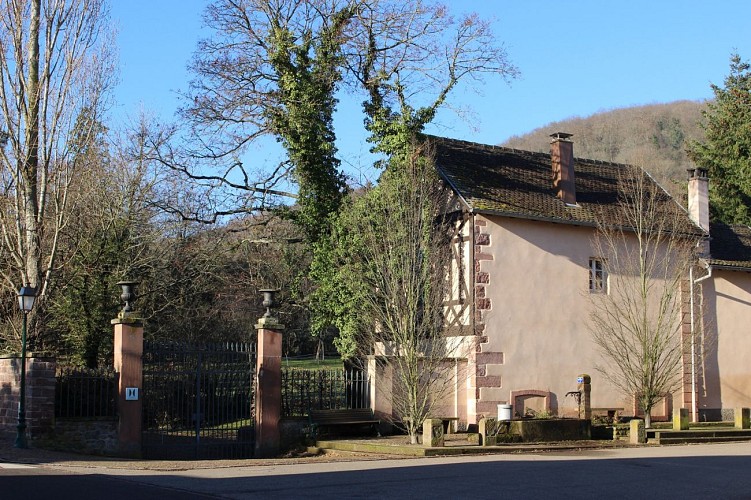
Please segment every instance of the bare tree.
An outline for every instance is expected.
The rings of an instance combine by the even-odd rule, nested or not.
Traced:
[[[446,107],[449,95],[464,81],[473,82],[475,89],[485,76],[497,76],[507,81],[516,77],[519,71],[510,61],[504,46],[495,37],[491,24],[474,13],[462,16],[453,16],[444,4],[418,0],[400,1],[375,0],[363,2],[347,51],[346,60],[351,72],[368,97],[363,106],[366,117],[365,124],[371,135],[369,141],[374,144],[373,150],[389,156],[409,148],[416,134],[421,133],[426,125],[432,122],[440,109]]]
[[[488,24],[473,16],[453,18],[443,6],[418,0],[215,0],[206,10],[205,19],[216,35],[202,42],[191,66],[196,75],[181,114],[190,125],[187,146],[170,148],[175,141],[164,143],[160,159],[168,166],[199,183],[206,194],[222,202],[207,201],[202,212],[182,214],[199,221],[214,222],[220,216],[263,210],[288,202],[288,197],[297,195],[297,208],[286,213],[303,224],[309,240],[316,241],[327,232],[326,217],[337,209],[346,190],[336,147],[333,117],[340,99],[350,91],[369,100],[365,110],[375,149],[388,154],[410,143],[412,136],[430,122],[459,82],[476,80],[485,74],[512,76],[515,71],[501,45],[496,42]],[[274,139],[284,147],[284,157],[264,168],[260,161],[240,160],[252,143],[265,137]],[[214,175],[207,175],[207,164],[216,168]]]
[[[26,1],[4,0],[0,6],[0,125],[4,146],[0,152],[0,221],[3,286],[13,290],[24,284],[37,287],[41,300],[46,297],[56,271],[60,239],[69,221],[71,187],[77,180],[77,171],[83,166],[68,144],[83,113],[94,119],[85,123],[95,124],[101,110],[103,96],[111,83],[112,59],[107,48],[112,46],[105,30],[106,12],[103,0],[30,0]],[[93,129],[84,127],[75,131],[78,146],[97,135]]]
[[[458,337],[448,337],[444,319],[444,307],[451,284],[446,278],[451,256],[450,246],[454,232],[448,192],[438,178],[429,156],[420,148],[398,164],[392,163],[384,174],[378,187],[357,200],[352,210],[342,216],[340,228],[349,234],[341,240],[348,256],[340,271],[357,299],[357,329],[344,333],[356,348],[355,359],[365,359],[370,355],[385,356],[393,385],[385,394],[391,401],[394,414],[401,419],[414,443],[419,427],[453,387],[454,358],[461,357]]]
[[[594,341],[605,359],[605,364],[596,368],[628,397],[635,397],[639,406],[645,413],[647,427],[651,426],[651,410],[660,400],[672,394],[680,385],[682,353],[685,347],[681,329],[681,281],[686,279],[701,232],[691,224],[685,211],[640,168],[625,166],[618,180],[618,202],[615,210],[601,214],[594,242],[598,265],[592,270],[590,290],[591,298],[593,309],[590,326]]]
[[[66,355],[68,363],[85,364],[90,367],[111,363],[111,339],[109,321],[120,308],[116,283],[126,278],[141,279],[144,269],[150,269],[163,259],[166,251],[157,244],[170,234],[169,218],[150,204],[164,180],[154,165],[144,161],[146,130],[152,125],[142,118],[133,129],[117,134],[107,131],[103,124],[89,124],[90,116],[80,116],[75,132],[82,131],[82,139],[76,132],[69,142],[74,161],[81,166],[76,172],[76,181],[68,189],[69,207],[66,216],[76,224],[69,224],[61,234],[57,260],[59,265],[47,298],[46,317],[38,332],[44,337],[46,351]]]

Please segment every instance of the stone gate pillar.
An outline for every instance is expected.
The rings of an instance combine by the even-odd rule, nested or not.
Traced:
[[[280,449],[280,438],[279,423],[281,412],[281,369],[282,333],[284,326],[268,313],[256,323],[257,334],[257,352],[255,398],[256,403],[255,412],[255,457],[260,458],[278,456]]]
[[[134,282],[120,282],[124,292],[121,296],[126,303],[125,307],[112,322],[114,329],[114,370],[119,374],[118,387],[118,453],[124,456],[137,457],[141,456],[142,422],[142,386],[143,374],[142,365],[143,343],[143,324],[137,313],[131,310],[130,303],[135,299]]]

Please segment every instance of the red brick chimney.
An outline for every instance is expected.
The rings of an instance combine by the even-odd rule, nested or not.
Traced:
[[[709,230],[709,210],[707,168],[687,168],[689,174],[688,187],[688,208],[689,214],[692,220],[703,229],[708,232]]]
[[[573,143],[569,138],[573,135],[566,133],[558,132],[551,135],[551,153],[553,180],[553,186],[556,191],[559,198],[568,205],[576,205],[576,196],[574,166]]]

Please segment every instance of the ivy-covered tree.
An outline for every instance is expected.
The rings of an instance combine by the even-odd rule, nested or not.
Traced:
[[[338,210],[346,189],[344,177],[339,170],[340,161],[336,156],[333,116],[337,101],[335,94],[342,77],[343,56],[342,49],[346,26],[355,12],[354,3],[346,3],[321,24],[315,37],[311,32],[295,33],[289,26],[275,26],[269,36],[271,66],[278,75],[277,90],[278,104],[269,110],[271,128],[285,148],[290,162],[294,167],[294,177],[298,185],[297,210],[288,212],[304,231],[309,241],[316,241],[327,233],[328,216]]]
[[[298,223],[309,241],[314,242],[327,233],[327,216],[337,210],[346,191],[345,179],[339,169],[333,120],[344,69],[343,48],[349,35],[348,26],[356,14],[357,0],[246,0],[240,1],[218,0],[208,6],[205,15],[206,24],[214,30],[214,36],[201,42],[191,67],[196,75],[182,113],[191,125],[191,144],[199,144],[187,153],[205,171],[206,161],[223,166],[226,175],[205,176],[185,167],[185,161],[171,157],[162,158],[166,164],[183,172],[215,194],[226,189],[246,196],[234,206],[230,204],[222,209],[210,203],[194,214],[182,214],[199,220],[214,221],[216,214],[251,213],[274,206],[271,194],[294,196],[280,190],[279,186],[292,180],[297,186],[295,210],[282,210],[285,215]],[[271,135],[283,146],[286,156],[271,172],[259,172],[256,165],[245,166],[239,159],[240,152],[259,137]]]
[[[707,168],[711,179],[710,188],[710,204],[712,218],[728,223],[751,224],[751,65],[737,54],[732,54],[730,62],[730,74],[725,78],[724,86],[711,85],[716,99],[707,103],[707,109],[704,113],[703,127],[706,133],[706,140],[690,144],[688,151],[689,157],[699,166]]]
[[[484,74],[512,78],[516,72],[502,45],[497,42],[488,23],[473,15],[454,18],[446,7],[434,2],[381,0],[216,0],[206,8],[206,24],[215,31],[213,37],[201,43],[192,65],[195,76],[182,113],[190,127],[189,150],[169,149],[175,144],[168,141],[160,149],[160,161],[199,184],[208,201],[195,205],[195,211],[179,211],[180,215],[204,222],[216,222],[217,216],[259,212],[274,208],[296,221],[316,250],[316,285],[345,278],[338,268],[338,252],[350,246],[340,234],[329,240],[330,220],[346,197],[345,183],[337,156],[333,118],[338,102],[348,89],[364,96],[363,117],[374,151],[387,157],[384,164],[396,168],[406,163],[423,130],[463,81],[477,82]],[[343,310],[356,299],[315,294],[312,300],[314,336],[326,336],[335,326],[347,332],[344,322],[367,323]],[[268,172],[238,159],[261,136],[274,137],[284,148],[282,161]],[[272,197],[291,193],[281,191],[289,180],[297,185],[296,206],[285,207]],[[347,334],[340,336],[340,351],[346,356],[351,351]],[[206,162],[222,168],[222,174],[206,175]]]
[[[388,156],[410,144],[411,138],[430,122],[458,82],[478,79],[484,74],[514,75],[503,47],[494,40],[489,24],[472,15],[454,18],[445,7],[433,2],[381,0],[217,0],[207,7],[205,21],[215,35],[201,43],[191,67],[196,75],[181,114],[191,126],[188,144],[183,150],[162,147],[160,161],[199,183],[209,199],[193,212],[180,215],[211,223],[219,216],[255,212],[282,205],[279,196],[296,196],[296,207],[281,211],[301,224],[309,242],[317,242],[327,231],[327,216],[336,211],[346,191],[335,144],[334,114],[340,97],[350,91],[367,94],[364,121],[372,136],[373,149]],[[266,169],[239,160],[250,144],[264,136],[272,137],[284,147],[284,156],[274,168]],[[220,175],[206,175],[207,162],[221,169]],[[296,189],[285,187],[289,181],[296,185]]]

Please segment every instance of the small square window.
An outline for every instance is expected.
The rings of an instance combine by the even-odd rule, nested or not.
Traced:
[[[589,289],[590,293],[608,293],[608,280],[606,272],[603,265],[604,261],[598,258],[589,258]]]

